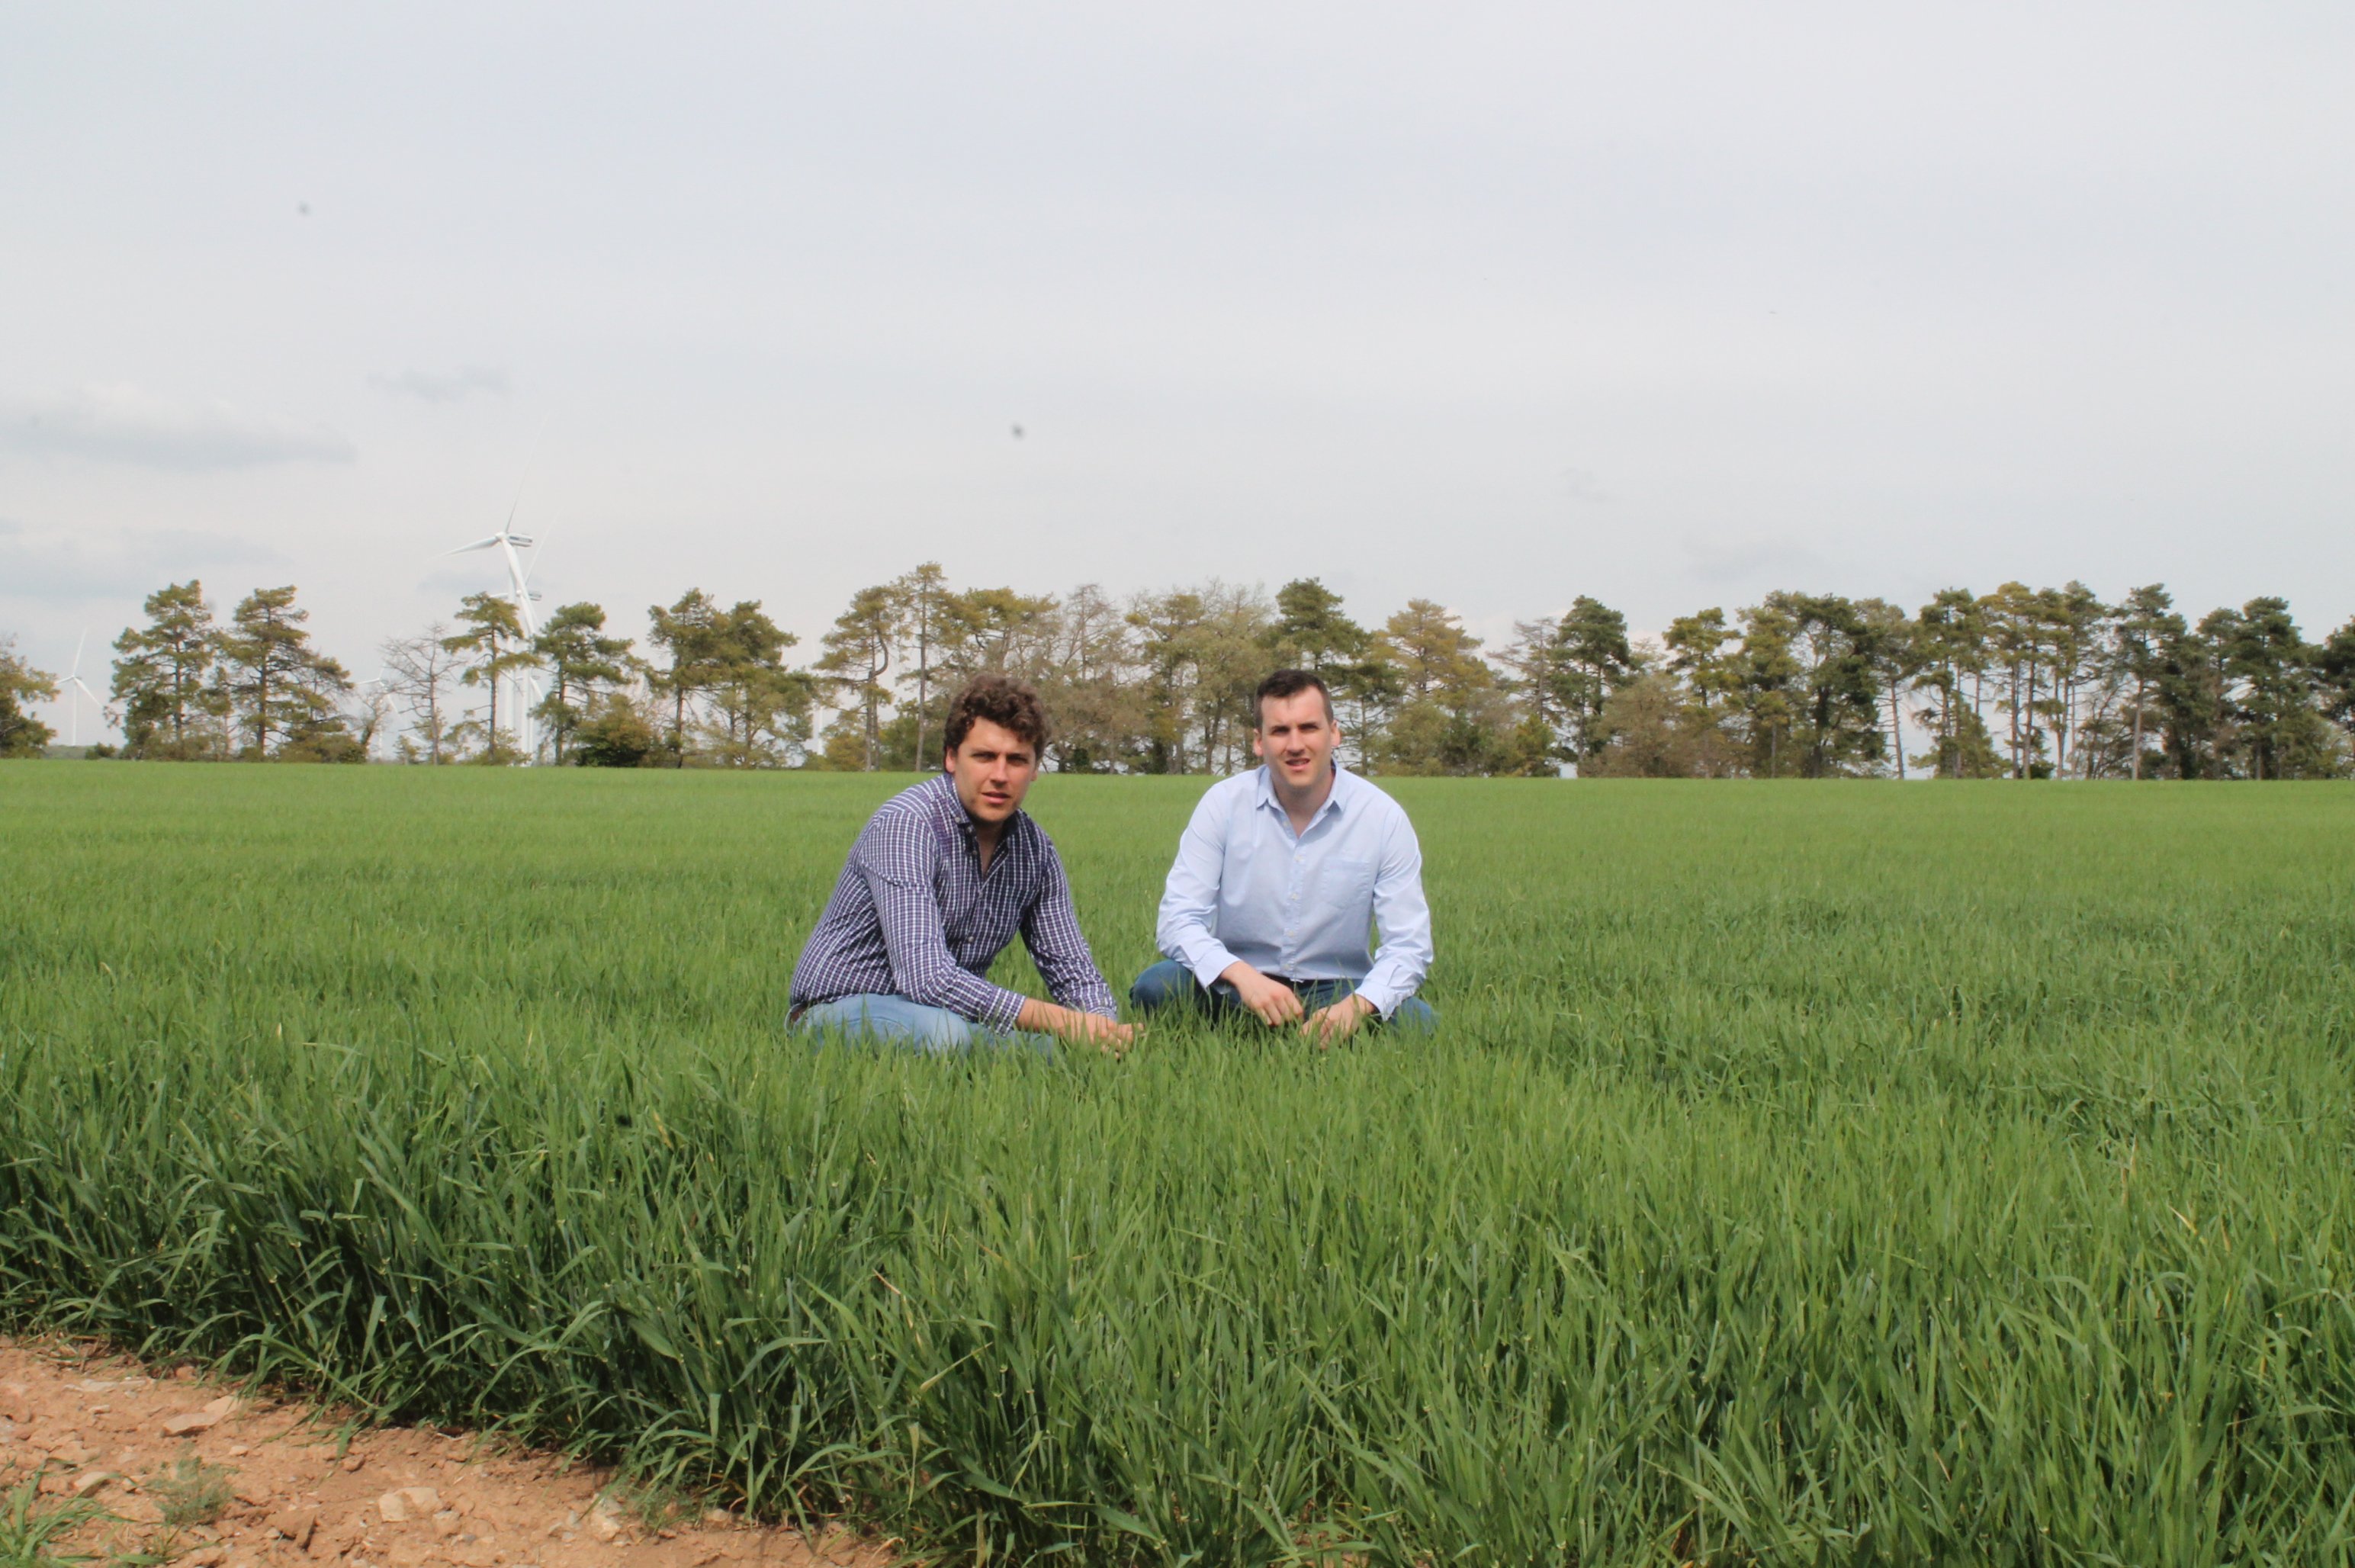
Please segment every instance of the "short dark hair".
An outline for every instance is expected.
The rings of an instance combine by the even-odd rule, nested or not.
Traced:
[[[1273,671],[1258,685],[1253,697],[1253,729],[1261,728],[1263,721],[1263,703],[1270,699],[1285,699],[1314,688],[1322,697],[1328,724],[1335,721],[1331,695],[1324,680],[1316,672],[1288,668]]]
[[[1002,674],[991,673],[976,676],[957,694],[949,706],[945,732],[945,750],[957,751],[977,720],[996,723],[1029,743],[1035,753],[1043,752],[1049,734],[1048,718],[1037,691],[1030,685]]]

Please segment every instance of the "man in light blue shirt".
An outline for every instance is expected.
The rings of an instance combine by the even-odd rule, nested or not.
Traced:
[[[1346,1036],[1370,1019],[1428,1029],[1436,1017],[1417,996],[1433,952],[1417,838],[1404,811],[1385,793],[1333,763],[1337,730],[1323,680],[1309,672],[1284,669],[1258,688],[1253,749],[1264,766],[1215,784],[1199,802],[1180,843],[1159,910],[1156,938],[1167,958],[1145,970],[1131,990],[1140,1010],[1187,1005],[1214,1014],[1249,1013],[1273,1028],[1299,1022],[1303,1033],[1323,1044]],[[1378,926],[1380,952],[1370,950]]]

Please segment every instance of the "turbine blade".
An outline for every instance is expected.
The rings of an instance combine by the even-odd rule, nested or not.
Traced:
[[[443,556],[452,555],[500,547],[503,542],[503,536],[495,535],[488,538],[448,550],[440,553]]]
[[[502,529],[503,535],[511,531],[513,522],[530,473],[537,451],[551,416],[544,416],[527,450],[526,461],[519,472],[517,487],[506,521]]]
[[[530,540],[517,541],[533,550],[532,558],[524,567],[524,583],[528,587],[531,575],[537,569],[544,554],[544,546]],[[544,540],[548,530],[543,529],[538,539]]]
[[[536,618],[530,606],[532,599],[527,584],[527,577],[511,542],[503,537],[501,542],[503,553],[510,579],[510,596],[515,603],[527,635],[536,637],[538,634]]]

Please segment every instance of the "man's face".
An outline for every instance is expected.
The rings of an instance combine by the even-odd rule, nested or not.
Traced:
[[[1015,813],[1037,773],[1039,759],[1035,749],[1020,736],[986,719],[976,719],[958,747],[945,752],[945,763],[965,811],[979,823],[1002,824]]]
[[[1337,733],[1323,694],[1313,688],[1287,698],[1267,698],[1261,702],[1259,725],[1253,735],[1253,753],[1271,765],[1288,786],[1298,789],[1315,787],[1328,771]]]

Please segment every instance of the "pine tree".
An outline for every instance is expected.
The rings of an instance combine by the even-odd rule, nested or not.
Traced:
[[[1992,658],[1986,601],[1966,588],[1942,589],[1916,615],[1920,679],[1936,694],[1937,706],[1929,726],[1937,742],[1934,757],[1935,776],[1953,779],[1994,777],[2003,772],[1984,719],[1985,679]]]
[[[550,676],[550,688],[537,709],[538,717],[549,727],[552,761],[561,766],[566,761],[566,749],[572,733],[584,722],[597,696],[623,681],[631,646],[630,639],[602,635],[605,615],[601,606],[587,602],[559,606],[533,642],[533,649]]]
[[[2132,746],[2130,777],[2142,779],[2147,749],[2147,730],[2166,670],[2168,648],[2186,635],[2184,618],[2173,611],[2171,598],[2161,583],[2134,589],[2119,605],[2114,635],[2114,656],[2133,686],[2129,718]]]
[[[120,656],[113,665],[112,695],[122,701],[125,754],[133,757],[186,759],[205,748],[207,676],[219,655],[219,631],[197,579],[166,586],[147,596],[143,607],[149,622],[145,627],[126,628],[112,645]]]
[[[1581,764],[1598,754],[1607,737],[1599,721],[1604,706],[1615,688],[1638,673],[1624,614],[1586,595],[1579,595],[1561,620],[1555,645],[1553,690],[1573,753]]]
[[[1341,611],[1343,600],[1316,578],[1289,581],[1277,592],[1273,651],[1279,663],[1316,673],[1331,684],[1365,654],[1370,634]]]
[[[2312,675],[2316,651],[2305,643],[2284,599],[2264,596],[2246,603],[2226,624],[2216,639],[2221,668],[2230,684],[2230,698],[2249,777],[2255,780],[2328,776],[2335,769],[2321,716],[2316,709]]]
[[[2159,645],[2159,674],[2157,695],[2162,723],[2162,743],[2175,778],[2190,780],[2225,776],[2223,753],[2229,742],[2225,681],[2214,644],[2214,634],[2231,631],[2232,612],[2220,610],[2204,618],[2196,627],[2186,627],[2180,617],[2172,617]]]
[[[232,724],[252,737],[243,754],[256,758],[276,755],[289,740],[326,741],[339,727],[334,699],[351,689],[349,677],[338,662],[314,650],[304,626],[309,612],[294,607],[295,587],[257,590],[236,606],[229,626],[218,638],[220,689],[232,706]]]
[[[1916,678],[1923,663],[1919,628],[1901,608],[1876,597],[1857,601],[1854,609],[1858,623],[1857,645],[1888,705],[1889,746],[1899,781],[1906,779],[1903,727],[1903,699],[1906,687]]]
[[[657,695],[666,694],[671,700],[673,720],[666,744],[674,767],[684,767],[687,750],[687,712],[690,699],[718,680],[722,661],[719,627],[721,613],[715,600],[702,590],[689,590],[671,607],[650,606],[647,613],[652,624],[649,640],[668,652],[669,667],[649,672],[650,683]]]
[[[799,639],[778,627],[756,600],[739,603],[712,624],[714,675],[709,690],[709,704],[717,718],[715,759],[723,765],[745,767],[776,763],[806,742],[817,684],[809,672],[786,669],[782,656]]]
[[[1768,595],[1766,608],[1774,613],[1790,674],[1788,715],[1798,744],[1797,761],[1804,777],[1823,778],[1873,768],[1881,756],[1880,688],[1872,632],[1854,603],[1842,596],[1778,592]]]
[[[443,638],[444,648],[468,661],[461,679],[465,685],[485,687],[488,695],[485,743],[479,761],[494,764],[510,761],[517,754],[505,744],[497,720],[499,686],[511,673],[538,666],[540,661],[525,632],[519,611],[512,598],[486,592],[469,594],[462,602],[456,617],[465,630]]]

